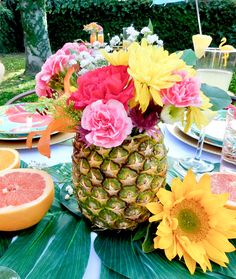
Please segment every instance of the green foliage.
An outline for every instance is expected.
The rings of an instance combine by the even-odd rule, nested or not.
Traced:
[[[143,27],[148,25],[149,17],[152,21],[154,30],[164,42],[166,48],[172,51],[183,49],[192,48],[192,35],[198,33],[198,27],[196,13],[195,0],[190,0],[186,3],[182,2],[163,5],[155,5],[151,6],[152,0],[128,0],[124,1],[112,0],[70,0],[66,1],[62,0],[46,0],[49,34],[52,48],[54,51],[61,47],[66,42],[80,38],[84,40],[88,40],[88,34],[83,31],[83,25],[87,24],[93,21],[97,22],[104,27],[105,35],[105,39],[108,40],[108,33],[111,36],[122,33],[122,27],[126,27],[132,24],[139,30]],[[234,0],[199,0],[200,12],[203,33],[213,36],[214,45],[219,45],[221,37],[226,36],[229,44],[236,45],[236,38],[234,35],[236,31],[235,12],[236,4]],[[13,0],[9,2],[17,3],[17,0]],[[19,29],[20,21],[16,27]],[[20,44],[16,44],[18,49]],[[21,35],[23,34],[17,29]]]

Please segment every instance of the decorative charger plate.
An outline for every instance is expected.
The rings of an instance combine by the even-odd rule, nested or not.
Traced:
[[[17,139],[17,140],[8,141],[2,140],[0,140],[0,147],[3,148],[7,148],[21,149],[25,149],[29,148],[26,146],[26,140],[21,140]],[[51,145],[57,144],[66,141],[74,137],[76,135],[73,133],[58,133],[51,136],[50,146]],[[32,147],[34,148],[37,147],[38,139],[36,138],[34,138],[32,143]]]
[[[181,141],[191,146],[196,147],[197,145],[197,139],[195,139],[187,134],[183,133],[179,128],[177,125],[166,125],[167,128],[170,133],[175,137]],[[221,147],[213,145],[209,142],[205,141],[203,146],[203,150],[213,154],[220,155],[221,153]]]
[[[51,115],[48,112],[47,115],[42,115],[36,111],[38,104],[36,103],[21,103],[17,104],[7,105],[0,107],[0,140],[21,140],[26,138],[28,133],[32,131],[37,131],[44,130],[51,121],[52,119]]]

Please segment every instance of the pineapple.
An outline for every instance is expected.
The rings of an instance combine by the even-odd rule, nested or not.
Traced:
[[[84,216],[88,218],[97,228],[104,229],[134,229],[138,224],[147,220],[149,216],[149,213],[145,206],[148,203],[156,200],[156,194],[160,187],[164,187],[167,168],[167,162],[166,149],[163,143],[163,136],[161,132],[156,135],[156,140],[145,134],[141,134],[133,137],[128,137],[121,146],[110,148],[97,147],[93,145],[86,147],[85,143],[81,141],[78,133],[74,141],[74,150],[72,158],[73,162],[73,180],[75,187],[80,208]]]

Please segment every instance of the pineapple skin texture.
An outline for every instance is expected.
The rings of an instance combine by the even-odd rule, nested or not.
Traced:
[[[157,200],[156,194],[160,188],[165,186],[166,182],[167,162],[167,151],[163,143],[163,134],[159,132],[154,139],[144,133],[133,137],[128,137],[119,147],[107,148],[99,147],[92,145],[88,147],[79,139],[79,134],[77,134],[73,143],[74,148],[72,157],[73,181],[80,209],[83,215],[90,220],[95,228],[103,230],[132,230],[136,228],[138,224],[147,221],[150,215],[149,211],[145,207],[146,204]]]

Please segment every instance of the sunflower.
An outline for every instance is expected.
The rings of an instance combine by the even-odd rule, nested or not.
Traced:
[[[202,176],[198,183],[192,171],[190,169],[182,182],[179,178],[172,179],[171,192],[161,188],[157,193],[160,203],[155,202],[147,204],[149,211],[154,214],[148,221],[153,222],[160,221],[156,233],[157,236],[154,239],[154,249],[164,249],[166,257],[171,260],[177,255],[184,260],[191,274],[194,274],[197,262],[204,272],[208,269],[212,271],[210,260],[220,265],[225,267],[229,260],[225,253],[235,251],[235,247],[227,240],[231,238],[236,238],[236,211],[231,210],[224,207],[225,203],[227,202],[228,194],[212,194],[210,187],[210,176],[206,174]]]

